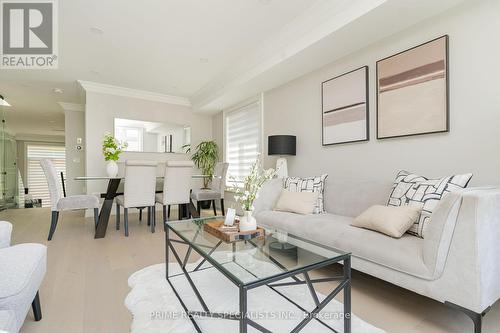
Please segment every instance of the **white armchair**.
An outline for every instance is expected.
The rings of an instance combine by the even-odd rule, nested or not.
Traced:
[[[10,246],[10,241],[12,226],[9,222],[0,221],[0,332],[5,331],[9,333],[17,333],[22,326],[31,305],[33,309],[35,321],[41,320],[42,316],[38,291],[43,280],[46,270],[46,245],[30,243]]]

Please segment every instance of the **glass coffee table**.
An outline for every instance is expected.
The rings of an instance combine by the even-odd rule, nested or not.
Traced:
[[[247,332],[249,326],[261,332],[271,332],[249,316],[247,297],[248,291],[255,288],[269,288],[302,311],[306,315],[291,332],[299,332],[313,320],[320,322],[326,329],[335,332],[337,331],[321,320],[320,312],[343,290],[343,320],[345,333],[351,333],[351,257],[348,253],[307,240],[299,236],[261,225],[265,230],[265,236],[263,237],[233,242],[226,242],[204,230],[204,224],[211,221],[222,220],[224,217],[211,217],[169,222],[165,222],[166,252],[166,263],[173,256],[181,269],[176,272],[169,272],[169,264],[166,265],[166,278],[196,330],[202,332],[196,318],[207,317],[239,321],[239,332]],[[239,309],[233,313],[212,312],[193,281],[192,275],[204,269],[215,269],[235,285],[239,290]],[[307,311],[299,304],[280,292],[278,287],[306,285],[315,306],[311,311]],[[189,309],[178,290],[174,287],[173,278],[185,278],[200,304],[202,311]],[[336,263],[343,263],[343,274],[318,278],[311,277],[309,272]],[[315,283],[335,281],[337,285],[330,294],[320,300],[314,288]],[[193,255],[199,259],[193,264],[189,262]],[[185,255],[182,259],[180,253],[181,246]]]

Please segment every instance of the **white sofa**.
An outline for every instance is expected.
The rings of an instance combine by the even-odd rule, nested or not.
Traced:
[[[395,239],[376,232],[350,226],[353,219],[370,206],[376,204],[386,204],[392,183],[343,183],[327,182],[324,197],[326,214],[304,215],[273,211],[274,206],[282,190],[282,180],[274,179],[266,183],[254,205],[255,209],[254,214],[259,224],[284,230],[315,242],[352,253],[352,267],[358,270],[454,307],[466,313],[475,323],[475,332],[481,332],[482,317],[500,297],[500,188],[470,188],[457,193],[451,193],[443,198],[433,214],[425,240],[406,234],[401,239]]]
[[[29,243],[10,246],[10,242],[12,227],[10,223],[4,221],[0,221],[0,332],[17,333],[23,324],[31,305],[33,308],[35,320],[41,320],[41,311],[38,293],[39,288],[46,272],[46,245]]]

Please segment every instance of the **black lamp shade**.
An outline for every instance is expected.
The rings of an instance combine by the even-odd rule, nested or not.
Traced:
[[[290,135],[273,135],[268,137],[268,155],[296,155],[296,136]]]

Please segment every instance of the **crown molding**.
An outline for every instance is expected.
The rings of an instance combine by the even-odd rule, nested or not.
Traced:
[[[78,80],[78,82],[83,89],[87,92],[91,92],[114,95],[118,96],[135,98],[152,101],[184,106],[191,106],[191,102],[188,98],[184,97],[169,95],[147,91],[128,88],[100,83],[87,81]]]
[[[58,102],[58,103],[63,110],[66,111],[75,111],[84,112],[85,110],[84,105],[76,103]]]

